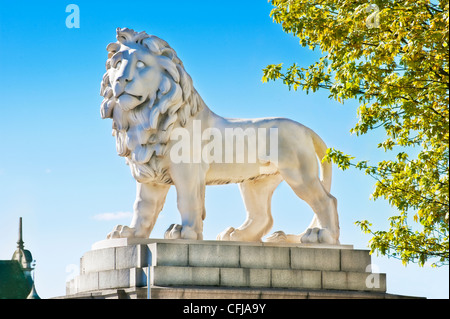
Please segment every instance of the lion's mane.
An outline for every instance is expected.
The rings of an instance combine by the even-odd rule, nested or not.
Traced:
[[[173,49],[163,40],[155,36],[142,32],[138,33],[128,28],[121,29],[117,28],[117,42],[111,43],[107,46],[108,58],[106,65],[106,71],[101,84],[101,94],[104,98],[101,107],[101,118],[113,118],[113,135],[116,139],[116,148],[119,155],[125,157],[134,178],[141,183],[155,181],[153,182],[173,183],[167,173],[167,168],[162,164],[169,151],[168,144],[172,130],[178,126],[184,127],[190,119],[206,106],[193,86],[192,80],[185,70],[183,64]],[[150,94],[150,98],[136,108],[129,110],[124,110],[116,103],[109,78],[110,62],[111,57],[120,50],[122,44],[126,45],[128,43],[137,43],[155,57],[164,70],[158,90]]]

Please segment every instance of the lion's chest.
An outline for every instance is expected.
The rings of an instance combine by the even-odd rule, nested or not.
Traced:
[[[131,172],[134,178],[140,183],[157,183],[173,185],[172,179],[169,173],[168,164],[166,159],[155,156],[151,156],[153,157],[146,163],[138,163],[134,161],[129,157],[126,158],[127,163],[130,167]]]

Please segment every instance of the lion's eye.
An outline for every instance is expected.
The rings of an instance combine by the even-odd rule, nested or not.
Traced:
[[[122,61],[118,61],[115,66],[116,69],[119,69],[122,63],[120,62]]]
[[[136,65],[138,68],[142,68],[146,66],[145,65],[144,62],[140,61],[138,61]]]

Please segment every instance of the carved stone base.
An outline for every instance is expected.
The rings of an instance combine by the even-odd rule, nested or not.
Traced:
[[[210,241],[162,240],[154,239],[112,239],[95,243],[90,251],[81,258],[80,275],[66,284],[66,298],[148,298],[147,282],[150,282],[150,298],[187,298],[191,299],[214,298],[385,298],[396,297],[386,293],[386,275],[370,273],[371,258],[368,250],[355,250],[349,245],[328,246],[324,245],[259,243]]]

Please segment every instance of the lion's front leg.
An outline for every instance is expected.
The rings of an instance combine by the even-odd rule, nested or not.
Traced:
[[[148,238],[156,222],[157,218],[163,207],[165,199],[171,185],[158,184],[154,183],[148,184],[142,184],[137,181],[137,189],[136,200],[134,206],[134,213],[132,221],[129,227],[128,226],[118,225],[108,234],[107,238]]]
[[[203,220],[205,217],[205,210],[204,206],[206,181],[205,183],[205,169],[203,164],[177,164],[171,168],[171,176],[177,191],[177,204],[181,217],[181,225],[171,225],[165,234],[165,239],[184,239],[203,240]]]

